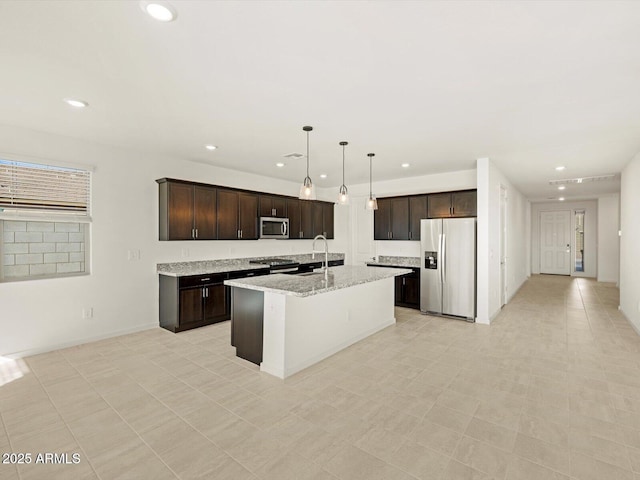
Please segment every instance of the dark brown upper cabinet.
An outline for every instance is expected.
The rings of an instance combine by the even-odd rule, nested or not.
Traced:
[[[305,239],[313,239],[315,235],[314,226],[314,210],[315,202],[307,200],[302,200],[299,202],[300,210],[300,238]]]
[[[420,232],[421,226],[420,224],[421,220],[427,218],[427,195],[409,196],[409,240],[420,240]]]
[[[323,235],[328,239],[334,239],[334,209],[335,203],[323,202]]]
[[[217,238],[216,221],[217,210],[216,199],[216,188],[207,186],[179,182],[163,181],[159,182],[159,240],[211,240]]]
[[[259,217],[287,217],[287,211],[286,207],[287,201],[285,197],[261,194],[259,197]]]
[[[301,238],[300,208],[300,200],[296,198],[288,198],[286,201],[287,212],[289,220],[289,239],[297,239]]]
[[[217,198],[218,208],[218,239],[258,239],[257,223],[258,203],[258,195],[254,194],[218,188],[218,194]]]
[[[469,190],[467,191],[462,191],[431,194],[428,195],[428,218],[434,218],[463,217],[474,217],[477,213],[477,195],[475,190]]]
[[[377,199],[378,207],[374,214],[374,240],[409,240],[409,201],[408,197],[391,197]]]

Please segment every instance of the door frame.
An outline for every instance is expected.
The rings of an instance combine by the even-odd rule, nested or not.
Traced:
[[[508,189],[502,184],[499,185],[500,211],[500,251],[499,255],[500,261],[500,296],[501,308],[505,306],[508,301],[508,283],[507,279],[508,263],[507,247],[508,237],[507,238],[508,231],[507,227],[508,223]]]

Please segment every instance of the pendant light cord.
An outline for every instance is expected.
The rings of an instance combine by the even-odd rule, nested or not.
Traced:
[[[343,163],[342,168],[343,172],[343,187],[345,184],[345,145],[343,145]]]
[[[370,197],[369,197],[371,200],[372,196],[372,156],[368,157],[370,158]]]
[[[307,135],[307,174],[307,178],[309,178],[309,132],[308,130],[306,131]]]

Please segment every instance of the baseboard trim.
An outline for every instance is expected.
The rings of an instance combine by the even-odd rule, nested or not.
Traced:
[[[53,351],[93,342],[137,332],[159,327],[158,322],[153,322],[111,332],[99,335],[81,338],[66,342],[30,349],[3,355],[4,357],[12,359],[18,359],[34,355],[46,353]]]
[[[619,306],[618,309],[622,314],[625,319],[639,336],[640,336],[640,327],[636,326],[629,318],[625,313],[623,309]]]

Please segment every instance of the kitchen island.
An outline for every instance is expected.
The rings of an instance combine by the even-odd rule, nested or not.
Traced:
[[[326,358],[354,343],[394,323],[394,277],[412,272],[408,269],[390,268],[369,268],[365,266],[339,266],[329,268],[326,273],[316,271],[312,274],[290,275],[281,274],[224,281],[225,285],[232,287],[232,343],[236,348],[237,355],[258,365],[262,371],[280,378],[285,378]]]

